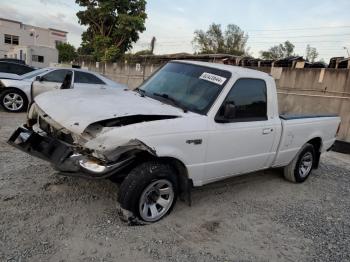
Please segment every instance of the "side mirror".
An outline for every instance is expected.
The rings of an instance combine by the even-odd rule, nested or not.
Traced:
[[[236,116],[236,107],[234,103],[235,102],[227,102],[222,106],[224,107],[223,110],[224,112],[223,117],[228,120],[234,119]]]
[[[36,76],[35,81],[37,81],[41,82],[43,80],[41,76]]]
[[[68,73],[67,73],[61,86],[60,89],[69,89],[71,88],[72,80],[72,73],[70,72]]]
[[[235,119],[236,115],[236,107],[233,101],[226,101],[221,107],[216,117],[215,116],[215,121],[219,123],[227,123],[231,122],[231,120]]]

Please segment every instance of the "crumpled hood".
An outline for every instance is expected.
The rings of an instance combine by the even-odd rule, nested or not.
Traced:
[[[181,109],[168,105],[156,100],[146,97],[141,97],[138,93],[131,91],[126,91],[119,89],[98,88],[86,90],[62,90],[43,93],[35,98],[35,104],[56,122],[73,133],[80,134],[91,124],[99,121],[126,116],[137,115],[159,115],[182,116],[186,115]]]

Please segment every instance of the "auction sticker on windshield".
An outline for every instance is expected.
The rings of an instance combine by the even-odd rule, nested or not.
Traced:
[[[217,75],[205,72],[199,77],[199,78],[203,80],[209,81],[216,84],[221,85],[225,82],[227,78],[222,77]]]

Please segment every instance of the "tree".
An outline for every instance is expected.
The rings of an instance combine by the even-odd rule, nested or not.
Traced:
[[[213,23],[206,32],[202,30],[195,30],[194,35],[193,43],[196,49],[199,49],[199,53],[206,54],[223,53],[235,55],[242,55],[247,53],[246,44],[248,39],[248,35],[238,26],[233,24],[229,24],[224,32],[222,32],[221,25]]]
[[[59,44],[58,44],[56,48],[57,48],[59,54],[59,58],[58,59],[60,63],[63,62],[70,62],[76,59],[77,57],[77,53],[74,46],[68,43],[61,43]]]
[[[142,33],[145,29],[145,21],[147,17],[145,10],[146,4],[146,0],[77,0],[75,2],[86,9],[76,13],[81,25],[87,26],[87,30],[82,35],[82,44],[80,50],[80,54],[93,55],[97,61],[113,61],[120,57],[132,47],[132,43],[136,42],[139,38],[139,33]]]
[[[275,46],[272,46],[269,50],[265,51],[261,51],[261,57],[264,59],[274,60],[279,59],[285,58],[294,55],[294,49],[295,47],[291,42],[287,41],[285,42]]]
[[[307,45],[306,50],[306,60],[310,62],[314,63],[319,54],[320,53],[318,53],[316,48],[312,47],[309,45]]]

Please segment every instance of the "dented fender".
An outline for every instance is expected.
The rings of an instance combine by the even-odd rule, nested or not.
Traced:
[[[156,156],[157,155],[155,149],[153,149],[145,144],[141,141],[137,139],[133,139],[128,142],[114,149],[108,150],[103,152],[103,154],[106,160],[109,161],[113,162],[118,160],[123,154],[127,154],[132,156],[135,155],[140,152],[145,152],[145,151],[154,156]]]

